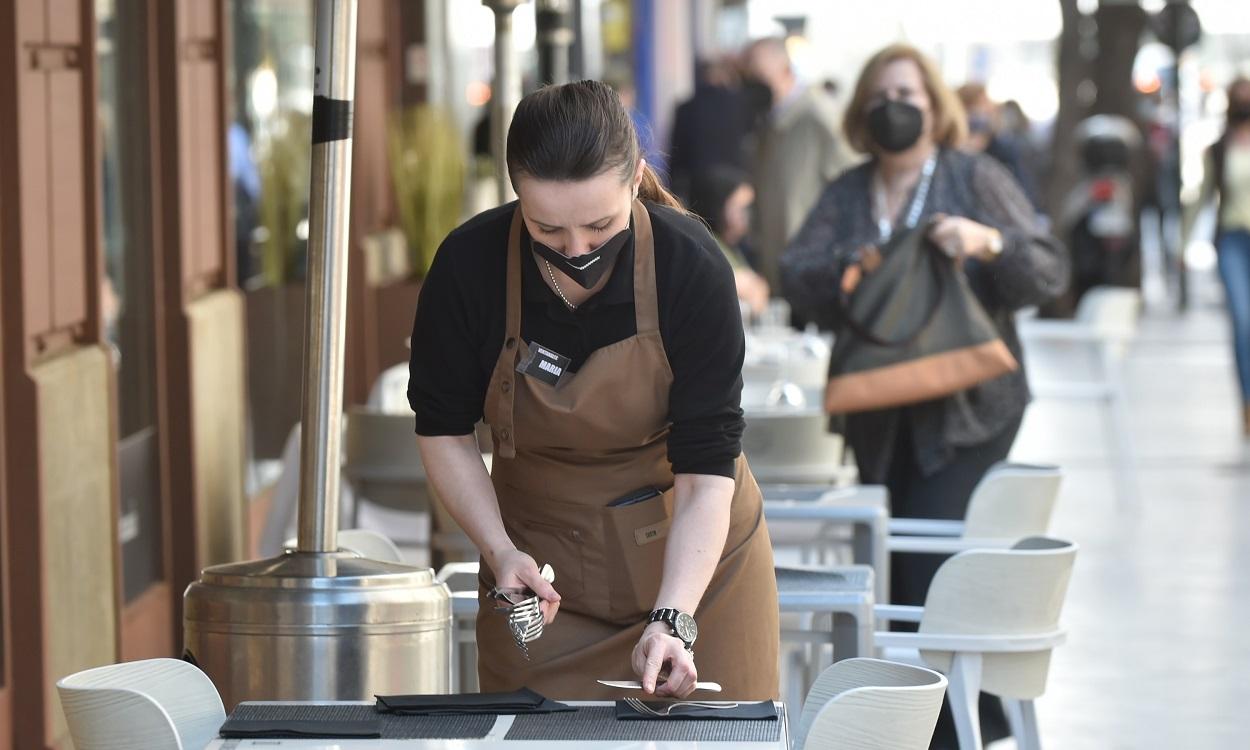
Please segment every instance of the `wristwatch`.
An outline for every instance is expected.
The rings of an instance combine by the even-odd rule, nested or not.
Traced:
[[[687,651],[693,651],[693,646],[698,634],[698,628],[695,620],[691,615],[672,608],[660,608],[652,611],[647,623],[664,622],[671,628],[673,635],[682,641]]]

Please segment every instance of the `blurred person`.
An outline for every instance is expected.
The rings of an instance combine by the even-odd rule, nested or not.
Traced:
[[[1035,177],[1026,166],[1023,155],[1023,145],[1011,131],[1004,127],[1000,106],[989,97],[986,87],[980,83],[966,83],[956,91],[967,115],[968,135],[963,145],[964,149],[973,152],[984,153],[999,161],[1015,178],[1034,207],[1039,207]]]
[[[1039,227],[1036,215],[1018,184],[1001,164],[986,156],[957,150],[967,127],[960,102],[943,82],[933,62],[912,47],[898,43],[879,51],[864,66],[845,114],[845,133],[851,147],[870,156],[869,161],[845,172],[825,189],[819,202],[781,259],[785,296],[808,316],[845,333],[835,313],[842,268],[862,246],[883,244],[894,233],[928,225],[928,239],[959,263],[978,299],[1017,361],[1024,362],[1012,315],[1018,309],[1046,301],[1062,291],[1068,279],[1068,261],[1063,246]],[[992,465],[1008,456],[1030,397],[1023,368],[948,397],[911,406],[846,415],[845,436],[854,451],[862,482],[887,485],[893,516],[962,520],[973,488]],[[937,555],[895,555],[891,571],[891,598],[893,603],[922,605],[930,581],[941,560]],[[982,698],[986,742],[1007,732],[998,701]],[[933,747],[956,746],[948,709],[944,710]]]
[[[1227,110],[1225,127],[1221,135],[1207,152],[1205,173],[1199,201],[1190,211],[1185,224],[1191,228],[1197,207],[1213,202],[1217,205],[1215,242],[1219,269],[1232,322],[1233,345],[1242,401],[1241,423],[1244,437],[1250,440],[1250,78],[1238,77],[1227,88]]]
[[[830,97],[822,88],[803,85],[797,77],[783,39],[766,37],[753,43],[746,49],[744,62],[752,83],[753,97],[769,107],[758,132],[752,179],[757,196],[752,226],[752,246],[758,261],[758,270],[775,290],[780,287],[779,258],[788,241],[799,228],[827,182],[847,165],[849,156],[838,132],[836,110]]]
[[[696,75],[695,89],[691,97],[678,105],[675,111],[669,147],[670,184],[680,199],[689,200],[694,176],[706,170],[721,166],[742,169],[746,163],[744,146],[749,123],[747,110],[736,73],[727,60],[710,60],[699,63]]]
[[[747,304],[754,315],[759,315],[766,309],[771,289],[766,280],[751,268],[741,247],[749,232],[751,207],[756,196],[745,171],[726,166],[717,166],[695,175],[687,208],[706,221],[714,237],[734,271],[738,300]]]

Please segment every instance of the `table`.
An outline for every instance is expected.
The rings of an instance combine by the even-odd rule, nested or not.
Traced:
[[[492,725],[480,739],[372,739],[368,740],[312,739],[214,740],[203,750],[416,750],[543,750],[553,746],[597,750],[693,750],[740,748],[760,750],[786,750],[791,746],[784,704],[777,704],[780,717],[777,722],[728,721],[724,722],[709,721],[617,722],[612,716],[613,701],[566,701],[582,710],[575,714],[485,717]],[[772,733],[776,739],[761,741],[726,740],[712,741],[697,739],[698,735],[710,736],[716,725],[736,724],[745,731],[758,730],[758,734]],[[632,734],[655,732],[656,739],[635,737],[605,740],[579,739],[578,728],[621,729]],[[288,702],[281,705],[349,707],[373,707],[373,702]],[[538,739],[508,739],[509,733],[514,736],[541,735],[545,728],[560,734],[560,739],[545,737]],[[691,739],[663,739],[664,735],[675,732],[695,734]],[[241,704],[255,706],[278,705],[265,703]]]
[[[823,528],[826,524],[852,527],[852,558],[854,563],[868,565],[873,569],[876,601],[889,602],[889,529],[888,492],[881,486],[864,485],[840,488],[763,485],[764,513],[771,531],[775,530],[774,547],[789,545],[811,546],[832,543],[825,537]]]

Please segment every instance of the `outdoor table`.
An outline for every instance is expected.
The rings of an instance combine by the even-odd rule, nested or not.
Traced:
[[[216,739],[203,750],[494,750],[537,750],[553,746],[586,748],[590,750],[670,750],[732,748],[763,750],[788,750],[790,742],[784,704],[777,702],[778,720],[615,720],[613,701],[565,701],[579,711],[549,714],[511,715],[398,716],[381,713],[383,739]],[[373,702],[247,702],[235,708],[249,718],[282,718],[291,716],[290,710],[302,710],[304,716],[343,719],[374,714]],[[446,736],[431,739],[413,738],[421,734],[442,734]]]

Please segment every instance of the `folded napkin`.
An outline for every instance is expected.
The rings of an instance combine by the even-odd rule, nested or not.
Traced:
[[[440,715],[473,714],[507,715],[514,714],[536,714],[575,711],[574,707],[554,701],[526,688],[508,693],[480,693],[472,694],[375,696],[377,700],[376,708],[380,712],[407,715]]]
[[[320,738],[334,739],[343,738],[381,738],[381,721],[376,718],[361,720],[272,720],[238,719],[231,718],[226,721],[219,730],[221,737],[228,739],[265,739]]]
[[[775,704],[771,701],[764,701],[756,703],[742,703],[732,708],[681,707],[673,710],[666,716],[656,716],[635,710],[622,700],[617,700],[615,706],[615,719],[620,720],[777,720],[778,714]],[[644,701],[646,706],[662,711],[673,702],[668,701]]]

